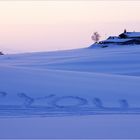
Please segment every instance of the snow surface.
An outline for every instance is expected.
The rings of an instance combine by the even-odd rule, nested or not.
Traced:
[[[133,39],[124,39],[117,37],[119,38],[112,38],[114,39],[110,38],[106,40],[100,42],[111,43],[109,42],[114,43],[123,43],[131,40]]]
[[[67,51],[45,52],[18,54],[0,56],[0,125],[0,138],[140,138],[139,130],[140,128],[140,75],[140,46],[133,46],[115,46],[104,48],[92,48],[71,50]]]

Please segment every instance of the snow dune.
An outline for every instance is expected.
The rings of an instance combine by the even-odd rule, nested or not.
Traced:
[[[0,59],[1,65],[2,63],[6,64],[16,66],[41,69],[51,69],[71,71],[93,72],[102,73],[109,73],[126,75],[139,76],[140,74],[139,70],[140,68],[139,61],[140,63],[140,56],[139,58],[140,51],[140,47],[138,46],[120,47],[116,47],[116,49],[114,45],[114,47],[103,48],[85,49],[81,49],[66,51],[51,52],[45,53],[30,53],[24,54],[10,55],[4,56]]]
[[[92,48],[71,50],[67,51],[45,52],[18,54],[0,56],[0,117],[1,117],[0,121],[7,130],[9,125],[4,125],[3,121],[9,121],[9,118],[14,117],[21,117],[15,122],[24,120],[26,124],[29,117],[31,120],[30,124],[34,123],[34,119],[31,117],[48,117],[45,121],[51,120],[49,125],[51,128],[51,122],[54,127],[53,121],[59,124],[60,116],[65,118],[62,126],[50,132],[50,135],[46,135],[45,131],[38,132],[38,136],[42,138],[101,138],[100,132],[100,128],[104,129],[108,128],[112,133],[112,135],[107,134],[103,133],[104,138],[121,138],[114,131],[121,131],[118,126],[116,130],[115,127],[116,123],[114,119],[119,117],[121,124],[125,119],[120,117],[123,115],[129,120],[124,124],[123,128],[128,127],[128,131],[131,132],[133,126],[131,121],[136,117],[137,118],[134,124],[140,123],[137,114],[140,114],[140,46],[122,46],[124,47],[114,46],[115,47],[101,48]],[[95,119],[97,129],[96,134],[91,133],[94,126],[89,127],[87,132],[83,133],[85,123],[81,123],[83,118],[81,116],[85,117],[87,121],[87,126]],[[19,136],[13,130],[13,136],[9,129],[9,135],[13,138],[25,138],[19,129]],[[79,119],[80,122],[78,128],[78,132],[68,132],[70,128],[74,129],[75,125],[75,119]],[[133,131],[129,136],[126,133],[119,135],[123,138],[128,138],[131,134],[137,138],[139,137],[137,131]],[[25,132],[26,138],[34,138],[32,133]],[[65,117],[70,117],[70,127],[65,125],[64,123],[68,123]],[[58,130],[61,127],[66,129],[66,135],[63,135],[62,131]],[[6,132],[4,129],[1,137],[6,139]],[[113,123],[110,128],[105,122],[106,118],[108,122]],[[99,120],[102,120],[103,125],[98,126]],[[33,132],[37,134],[37,125]],[[24,124],[22,124],[23,128],[29,130]],[[48,129],[45,125],[40,126]],[[110,116],[114,114],[114,118]],[[52,116],[56,118],[48,118]],[[79,128],[83,128],[81,132]],[[52,135],[56,133],[56,137]],[[92,115],[94,116],[87,116]]]
[[[18,112],[14,115],[12,110],[22,108],[28,109],[34,111],[29,114],[35,114],[36,109],[38,113],[35,115],[52,115],[50,112],[52,111],[54,116],[54,114],[58,115],[58,111],[63,114],[73,114],[77,115],[82,114],[115,113],[136,113],[140,113],[140,102],[139,104],[140,94],[139,95],[140,87],[139,85],[140,81],[140,56],[140,47],[128,47],[124,48],[117,48],[95,49],[81,49],[66,51],[55,52],[41,53],[31,53],[23,54],[7,55],[0,57],[0,83],[1,97],[0,108],[4,108],[11,111],[3,112],[1,116],[5,115],[12,116],[16,115],[19,116],[24,116],[24,113]],[[82,109],[87,110],[85,113]],[[27,114],[25,112],[25,116],[28,115],[28,111]]]

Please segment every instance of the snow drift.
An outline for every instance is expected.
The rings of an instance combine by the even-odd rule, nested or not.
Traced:
[[[0,131],[0,139],[11,138],[18,139],[23,138],[27,139],[44,138],[59,138],[64,139],[69,138],[73,139],[75,138],[79,139],[96,138],[140,138],[139,132],[140,126],[140,120],[139,116],[140,112],[140,57],[140,47],[135,45],[129,46],[117,46],[113,45],[106,48],[101,48],[98,46],[93,46],[89,48],[66,51],[29,53],[0,56]]]
[[[139,95],[140,87],[139,85],[140,81],[140,56],[140,48],[135,46],[126,47],[113,47],[102,49],[80,49],[67,51],[63,51],[43,53],[32,53],[9,55],[1,56],[0,60],[0,111],[1,117],[8,116],[13,116],[22,117],[34,115],[37,116],[45,116],[74,115],[104,114],[140,114],[140,102],[139,104],[140,94]]]

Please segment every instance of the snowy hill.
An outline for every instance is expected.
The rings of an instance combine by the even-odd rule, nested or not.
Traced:
[[[134,118],[136,114],[140,114],[140,64],[140,47],[136,46],[130,46],[122,47],[118,46],[116,47],[100,48],[71,50],[67,51],[45,52],[18,54],[0,56],[0,118],[11,117],[43,117],[54,116],[56,117],[55,121],[60,120],[59,116],[63,116],[65,121],[63,122],[67,123],[65,116],[98,115],[116,114],[120,116],[123,114],[127,115],[131,114]],[[49,138],[53,138],[53,132],[59,137],[56,138],[65,138],[70,135],[67,133],[66,137],[63,137],[61,131],[58,135],[57,130],[51,132]],[[88,132],[83,135],[90,138],[95,136],[100,137],[100,131],[98,131],[96,135]],[[96,121],[100,118],[94,116],[93,118],[87,117],[88,124],[94,117]],[[81,130],[76,137],[69,136],[69,138],[80,138]],[[116,125],[115,121],[110,116],[111,123]],[[114,137],[116,130],[110,128]],[[109,138],[109,133],[106,135],[103,133],[106,138]],[[129,121],[131,120],[131,116],[127,116]],[[32,133],[27,135],[33,138]],[[78,129],[82,127],[82,121]],[[132,124],[124,125],[132,127]],[[45,131],[39,133],[40,135],[45,133]],[[71,122],[76,122],[72,118]],[[104,124],[105,129],[108,124]],[[123,123],[123,119],[119,118]],[[14,134],[13,138],[17,137]],[[76,126],[73,124],[72,128]],[[93,130],[93,127],[89,128]],[[126,138],[125,135],[121,135]],[[43,138],[46,137],[47,133]],[[33,118],[31,122],[33,123]],[[25,128],[24,124],[22,124]]]
[[[48,112],[47,107],[55,110],[59,110],[61,115],[61,111],[69,114],[69,112],[76,114],[78,108],[83,109],[90,109],[91,111],[86,113],[92,114],[99,113],[109,113],[106,109],[113,108],[119,109],[120,112],[126,104],[128,113],[135,112],[139,114],[140,108],[139,110],[140,104],[139,102],[140,94],[139,95],[140,88],[139,84],[140,80],[140,56],[140,47],[127,47],[125,48],[117,48],[95,49],[81,49],[66,51],[55,52],[41,53],[31,53],[23,54],[7,55],[0,57],[0,83],[3,83],[0,87],[1,93],[1,101],[0,103],[3,108],[9,109],[9,106],[12,105],[13,109],[17,107],[20,108],[24,107],[28,110],[38,108],[45,107],[43,111],[39,112],[42,115],[49,115]],[[101,110],[97,111],[95,110],[103,103]],[[7,114],[13,116],[12,111]],[[127,113],[123,109],[122,113]],[[21,115],[18,111],[16,115]],[[53,115],[55,114],[53,111]],[[87,112],[83,112],[84,114]],[[129,109],[128,104],[130,107]]]

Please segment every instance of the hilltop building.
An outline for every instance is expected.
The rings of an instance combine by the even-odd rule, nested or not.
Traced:
[[[131,45],[135,44],[136,45],[140,45],[140,32],[127,32],[126,30],[118,36],[111,36],[105,40],[104,41],[100,41],[99,44],[106,44],[107,46],[107,44],[122,45]]]

